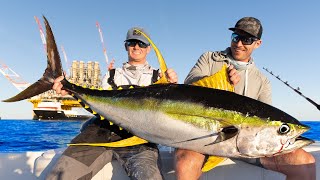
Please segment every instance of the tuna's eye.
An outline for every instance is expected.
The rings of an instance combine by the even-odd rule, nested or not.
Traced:
[[[289,125],[285,124],[282,124],[279,129],[279,133],[281,134],[285,134],[289,132],[290,130],[290,129]]]

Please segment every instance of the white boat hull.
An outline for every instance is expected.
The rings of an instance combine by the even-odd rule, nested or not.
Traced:
[[[62,109],[62,105],[61,102],[55,101],[43,101],[38,104],[36,108],[33,109],[34,115],[33,119],[36,120],[87,120],[93,116],[92,114],[86,111],[82,108],[73,108],[70,110],[66,110]]]
[[[60,156],[64,149],[65,148],[41,152],[10,153],[0,153],[0,179],[20,180],[21,179],[28,180],[43,179],[50,170]],[[202,175],[201,180],[209,179],[222,180],[230,179],[245,180],[249,179],[260,180],[270,179],[275,180],[284,180],[285,176],[279,173],[275,172],[251,165],[241,161],[233,160],[228,159],[217,167],[210,171]],[[107,164],[100,172],[93,177],[93,180],[108,180],[110,179],[129,180],[124,171],[116,160],[111,163]],[[161,151],[162,162],[163,166],[162,172],[166,180],[175,180],[175,174],[173,166],[173,152],[167,151]],[[318,175],[320,173],[320,142],[319,142],[304,148],[304,149],[311,153],[315,156],[317,163],[316,167]],[[315,179],[320,180],[320,175]]]

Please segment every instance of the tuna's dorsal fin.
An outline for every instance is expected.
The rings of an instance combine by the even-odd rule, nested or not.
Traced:
[[[84,143],[68,144],[70,146],[95,146],[112,147],[125,147],[138,145],[147,143],[149,142],[136,136],[134,136],[132,137],[118,141],[114,142],[106,143]]]
[[[167,66],[165,61],[161,53],[157,47],[153,42],[146,34],[141,31],[137,29],[134,29],[139,32],[149,41],[155,52],[158,59],[158,60],[160,67],[161,73],[163,73],[167,71]],[[161,78],[156,82],[153,84],[165,84],[170,82],[168,81],[166,76],[163,74]]]
[[[215,156],[210,156],[202,168],[202,172],[205,172],[209,171],[214,168],[219,164],[225,161],[227,158]]]
[[[230,83],[227,71],[227,66],[224,64],[222,68],[216,73],[210,76],[206,77],[203,78],[191,84],[193,85],[205,87],[217,89],[229,91],[234,92],[234,86]]]

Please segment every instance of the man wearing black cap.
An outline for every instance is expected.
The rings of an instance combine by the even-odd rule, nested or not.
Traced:
[[[163,179],[160,169],[160,162],[159,151],[156,144],[149,143],[128,147],[116,148],[108,149],[104,147],[80,146],[69,146],[64,152],[54,167],[52,171],[48,174],[47,179],[63,179],[67,180],[72,179],[90,179],[96,174],[108,163],[115,157],[120,163],[125,170],[130,179],[139,180],[159,180]],[[128,62],[124,63],[122,68],[110,69],[102,80],[102,87],[105,89],[116,89],[120,87],[125,88],[129,87],[128,85],[148,86],[156,81],[160,75],[159,72],[149,65],[146,58],[151,50],[150,42],[140,33],[140,31],[146,34],[150,37],[143,28],[135,27],[128,30],[126,39],[124,44],[128,55]],[[109,130],[109,121],[94,118],[86,122],[81,133],[72,140],[71,143],[101,143],[117,141],[122,139],[121,132],[116,133]],[[60,77],[55,80],[53,88],[59,94],[65,95],[69,92],[61,89],[62,87],[61,81],[64,77]],[[165,73],[169,82],[174,83],[178,81],[176,73],[172,69],[168,69]]]
[[[271,86],[270,82],[258,69],[255,65],[252,56],[251,58],[252,53],[255,49],[259,48],[262,42],[261,39],[263,29],[259,20],[253,17],[245,17],[240,19],[233,28],[228,28],[233,32],[231,36],[231,46],[224,51],[208,52],[201,55],[201,56],[195,65],[191,70],[185,80],[185,84],[189,84],[205,77],[214,74],[220,70],[224,64],[230,65],[228,69],[229,73],[229,78],[235,88],[235,92],[239,94],[253,98],[268,104],[271,104]],[[315,159],[311,154],[301,149],[296,150],[296,151],[286,154],[268,158],[252,159],[241,159],[247,162],[272,170],[283,173],[287,176],[287,180],[315,180]],[[175,161],[176,175],[178,180],[182,180],[186,179],[190,180],[195,179],[199,179],[202,173],[201,169],[207,156],[189,150],[177,149],[175,153]]]

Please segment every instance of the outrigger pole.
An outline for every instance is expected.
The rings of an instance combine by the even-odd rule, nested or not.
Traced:
[[[283,81],[279,76],[278,74],[277,76],[273,74],[273,72],[268,70],[268,69],[263,67],[264,71],[265,70],[273,76],[275,77],[282,82],[287,86],[293,90],[308,101],[315,106],[316,106],[317,109],[320,110],[320,105],[315,102],[301,93],[300,90],[299,86],[298,88],[294,88],[290,85],[289,85],[288,81]]]

